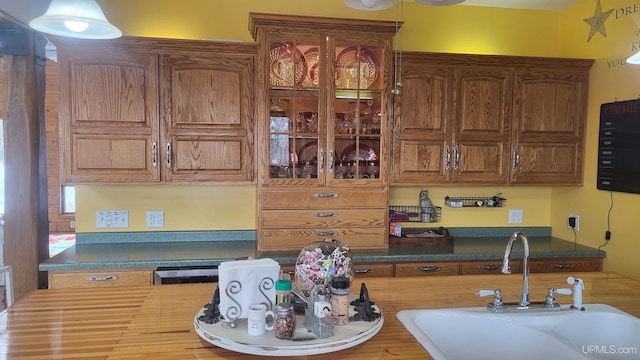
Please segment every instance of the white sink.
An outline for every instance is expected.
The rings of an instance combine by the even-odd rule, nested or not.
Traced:
[[[585,304],[586,311],[577,311],[562,307],[561,311],[510,313],[495,313],[488,311],[486,307],[422,310],[406,310],[398,312],[396,316],[407,329],[429,353],[435,360],[500,359],[538,360],[545,359],[640,359],[640,319],[608,305],[598,304]]]

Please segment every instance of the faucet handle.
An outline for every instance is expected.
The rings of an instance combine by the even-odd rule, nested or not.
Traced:
[[[475,295],[483,297],[486,296],[494,295],[494,296],[491,303],[489,303],[489,306],[495,309],[501,309],[504,303],[502,298],[502,294],[500,289],[496,289],[494,290],[480,290],[475,293]]]
[[[497,294],[496,293],[496,291],[500,292],[499,288],[495,290],[480,290],[475,293],[475,295],[482,297],[484,297]]]
[[[563,295],[571,295],[573,292],[574,291],[568,288],[561,288],[559,289],[555,289],[555,293]]]
[[[545,307],[550,308],[556,307],[558,306],[556,301],[555,294],[567,295],[571,295],[573,291],[571,289],[565,288],[556,289],[552,288],[548,288],[548,294],[545,298]]]

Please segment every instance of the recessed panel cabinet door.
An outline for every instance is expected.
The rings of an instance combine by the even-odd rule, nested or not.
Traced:
[[[456,84],[454,132],[454,146],[452,160],[454,172],[454,181],[458,183],[469,183],[506,184],[509,171],[509,127],[511,115],[512,84],[513,72],[507,68],[486,67],[461,67],[456,70],[455,80]]]
[[[514,106],[515,120],[514,125],[513,168],[511,174],[511,184],[549,184],[578,185],[582,183],[584,144],[583,140],[588,86],[588,70],[577,71],[554,69],[523,69],[516,72],[515,85],[516,102]]]
[[[60,48],[60,123],[62,138],[61,152],[63,180],[71,183],[92,182],[148,181],[157,181],[159,177],[156,139],[159,131],[158,108],[157,56],[114,51],[97,54],[90,51],[67,50]]]
[[[163,153],[163,179],[174,181],[245,181],[253,179],[253,170],[252,127],[253,95],[253,56],[207,54],[207,56],[193,55],[186,56],[176,55],[167,55],[162,58],[162,75]]]
[[[450,181],[451,153],[452,149],[451,136],[450,80],[448,67],[423,65],[419,58],[416,63],[406,62],[403,66],[402,80],[404,84],[401,89],[400,95],[395,98],[395,115],[393,145],[393,183],[418,183],[429,182],[441,183]]]

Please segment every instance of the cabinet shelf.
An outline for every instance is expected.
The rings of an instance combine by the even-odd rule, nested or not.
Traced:
[[[394,205],[389,207],[389,215],[390,222],[421,222],[421,210],[420,206]],[[435,223],[440,222],[441,212],[442,208],[438,206],[431,207],[429,219],[430,219],[429,223]]]
[[[459,208],[462,207],[482,207],[486,208],[499,207],[504,207],[506,203],[506,198],[501,197],[501,193],[491,197],[453,197],[445,196],[445,205],[449,207]]]

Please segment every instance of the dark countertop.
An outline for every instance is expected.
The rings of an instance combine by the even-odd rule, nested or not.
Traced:
[[[129,268],[181,267],[194,266],[216,266],[222,262],[249,256],[257,258],[269,257],[282,264],[294,264],[300,252],[257,252],[255,240],[211,241],[164,241],[94,243],[79,241],[76,245],[41,263],[38,269],[42,271]],[[450,261],[473,260],[493,260],[502,259],[509,236],[455,236],[454,246],[405,247],[376,250],[352,250],[354,263],[389,262]],[[605,252],[586,246],[549,236],[529,236],[530,259],[561,258],[605,258]],[[522,256],[522,245],[518,241],[514,247],[512,255],[514,259]]]

